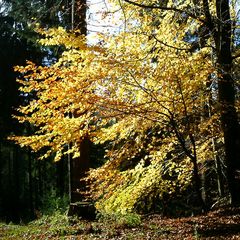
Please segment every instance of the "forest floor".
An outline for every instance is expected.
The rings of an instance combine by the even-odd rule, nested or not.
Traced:
[[[221,239],[240,239],[240,208],[224,208],[201,215],[192,217],[176,218],[169,218],[158,215],[150,215],[143,217],[140,224],[133,226],[134,224],[119,223],[111,221],[86,221],[74,219],[70,221],[68,219],[65,215],[58,214],[52,217],[44,216],[37,220],[24,225],[17,225],[0,223],[0,240],[18,240],[16,239],[30,240],[34,239],[39,240],[51,239],[88,240],[101,239],[132,240],[130,239],[138,240],[177,239],[181,240],[202,239],[210,240]]]

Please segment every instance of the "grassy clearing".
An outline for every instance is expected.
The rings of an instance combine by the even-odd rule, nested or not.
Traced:
[[[187,239],[191,240],[200,239],[222,239],[226,240],[235,239],[240,239],[240,209],[221,209],[207,214],[194,217],[182,218],[168,218],[157,215],[153,215],[145,217],[140,220],[136,215],[120,216],[110,216],[103,218],[101,218],[97,221],[86,221],[76,218],[69,218],[64,214],[57,212],[51,216],[43,216],[39,219],[24,225],[19,225],[0,223],[0,240],[37,240],[58,239],[81,240],[109,239],[124,240],[143,240],[147,239],[152,240],[171,239],[180,240]]]
[[[145,236],[158,236],[164,234],[165,230],[159,230],[157,226],[153,223],[148,226],[144,225],[138,215],[131,214],[126,216],[106,216],[96,221],[86,221],[76,218],[69,218],[64,214],[56,213],[51,216],[44,216],[39,219],[29,223],[26,225],[19,225],[0,223],[0,239],[6,240],[31,239],[72,239],[70,240],[79,239],[87,239],[91,240],[96,239],[149,239]],[[157,238],[148,238],[151,239],[159,239]]]

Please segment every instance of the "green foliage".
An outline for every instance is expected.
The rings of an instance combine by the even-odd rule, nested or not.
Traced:
[[[23,239],[23,237],[26,237],[33,234],[37,234],[39,231],[39,230],[38,226],[31,226],[31,228],[30,228],[26,225],[17,225],[11,224],[11,223],[7,225],[8,224],[1,223],[0,226],[1,230],[4,229],[4,234],[2,233],[0,234],[4,236],[3,240],[4,239]]]
[[[44,215],[39,219],[29,223],[28,225],[18,225],[8,224],[8,225],[1,223],[0,226],[1,229],[4,229],[3,239],[47,239],[56,237],[60,237],[64,236],[77,234],[84,231],[85,225],[78,221],[76,225],[72,226],[67,215],[60,212],[61,211],[57,211],[50,215]]]
[[[41,212],[45,215],[51,215],[55,213],[55,211],[62,213],[66,212],[69,204],[69,199],[67,194],[66,193],[63,197],[59,197],[56,192],[56,190],[52,188],[49,192],[48,194],[45,194],[42,200],[42,205]]]
[[[78,233],[83,227],[84,226],[78,223],[78,227],[72,228],[68,217],[66,213],[67,212],[63,213],[60,211],[56,211],[51,215],[44,215],[43,217],[36,221],[32,222],[33,227],[34,226],[37,225],[42,226],[46,226],[46,224],[49,228],[48,229],[49,234],[53,236],[63,236],[65,235]]]
[[[56,226],[54,225],[61,226],[66,225],[68,222],[68,218],[65,212],[64,214],[59,211],[55,211],[52,215],[44,215],[40,218],[39,219],[32,222],[28,225],[34,226],[36,225],[38,226],[45,225]]]
[[[99,217],[100,222],[103,222],[107,224],[107,223],[111,224],[115,224],[119,226],[120,227],[128,227],[130,228],[139,226],[141,223],[141,219],[140,215],[139,215],[135,213],[127,213],[123,214],[117,213],[114,213],[110,214],[100,214]]]

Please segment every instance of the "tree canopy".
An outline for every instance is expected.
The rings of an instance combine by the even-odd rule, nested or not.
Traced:
[[[212,161],[216,166],[215,180],[226,171],[227,176],[224,183],[218,181],[218,185],[228,183],[229,191],[233,202],[237,202],[236,188],[238,161],[237,147],[239,143],[238,104],[239,48],[237,38],[238,21],[237,4],[226,0],[213,2],[204,1],[146,1],[142,2],[129,0],[117,1],[111,0],[110,10],[105,14],[115,22],[117,16],[119,24],[119,32],[98,34],[98,41],[95,45],[77,31],[67,31],[61,27],[53,29],[36,29],[42,36],[41,44],[48,46],[60,46],[65,50],[55,63],[49,66],[39,66],[30,61],[25,67],[17,65],[16,70],[24,76],[19,81],[22,85],[20,90],[25,94],[33,94],[37,96],[26,106],[19,107],[17,119],[21,122],[27,121],[37,127],[36,133],[30,136],[13,137],[21,146],[30,146],[33,151],[45,151],[41,158],[47,158],[54,152],[56,162],[64,155],[72,153],[74,158],[79,156],[79,144],[87,136],[95,143],[106,144],[106,161],[104,165],[91,171],[87,179],[91,184],[90,195],[97,200],[98,210],[105,212],[151,211],[157,199],[163,205],[168,196],[177,196],[193,186],[199,204],[205,205],[206,201],[202,195],[201,175],[207,172],[207,162]],[[224,155],[226,159],[219,167],[219,161]]]

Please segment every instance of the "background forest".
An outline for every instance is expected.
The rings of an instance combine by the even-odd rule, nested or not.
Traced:
[[[0,126],[0,217],[6,221],[18,222],[57,210],[65,211],[69,204],[71,214],[77,213],[76,205],[82,203],[93,203],[100,216],[122,216],[155,213],[173,216],[185,216],[227,205],[236,206],[240,204],[240,174],[239,89],[240,36],[239,25],[239,2],[226,0],[162,1],[156,0],[148,1],[112,0],[102,3],[80,0],[11,1],[1,1],[0,20],[0,103],[1,107]],[[94,26],[92,14],[99,16],[100,25]]]
[[[19,65],[25,65],[27,59],[35,62],[39,64],[50,63],[55,58],[55,53],[46,48],[41,47],[37,42],[39,36],[34,30],[33,24],[37,20],[42,26],[46,27],[71,24],[69,14],[63,17],[60,21],[57,15],[59,9],[62,9],[62,4],[66,5],[68,2],[62,3],[55,1],[1,1],[1,13],[0,18],[1,22],[0,39],[1,49],[0,92],[0,103],[1,107],[0,126],[1,130],[0,145],[0,186],[1,190],[0,201],[0,212],[1,218],[11,221],[17,222],[23,219],[31,219],[36,215],[36,211],[45,207],[51,207],[51,204],[56,205],[64,201],[67,203],[67,194],[64,200],[60,200],[68,193],[67,172],[67,165],[64,159],[58,163],[53,164],[51,158],[45,161],[37,161],[39,155],[32,152],[28,148],[22,149],[8,140],[7,137],[13,135],[23,135],[30,134],[34,131],[34,127],[29,124],[20,125],[12,116],[16,112],[16,108],[21,105],[26,105],[33,96],[31,95],[25,95],[19,91],[19,84],[15,81],[19,74],[13,71],[14,66]]]

